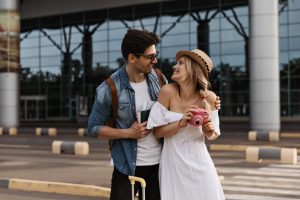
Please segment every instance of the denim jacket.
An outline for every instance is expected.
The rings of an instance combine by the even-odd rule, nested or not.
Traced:
[[[135,97],[135,93],[129,82],[126,71],[126,67],[122,67],[111,76],[116,86],[118,95],[118,101],[119,105],[117,118],[116,123],[116,128],[123,129],[130,128],[133,122],[137,120],[136,116]],[[89,117],[88,124],[88,131],[87,135],[93,137],[97,137],[101,129],[106,123],[110,117],[112,113],[112,106],[111,93],[109,87],[105,80],[97,87],[96,92],[93,108]],[[128,175],[134,175],[135,173],[137,152],[137,139],[116,139],[112,148],[112,156],[115,167],[121,172]],[[157,100],[160,88],[159,81],[156,73],[153,69],[151,73],[146,76],[146,78],[148,85],[148,90],[150,97],[153,102]]]

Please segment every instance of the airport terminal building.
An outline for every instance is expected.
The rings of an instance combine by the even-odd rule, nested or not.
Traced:
[[[175,55],[178,50],[190,50],[198,48],[208,53],[214,62],[214,67],[210,77],[212,89],[222,99],[221,120],[249,119],[252,129],[263,130],[280,130],[280,120],[300,120],[300,1],[296,0],[130,0],[51,0],[0,0],[0,126],[19,126],[22,122],[35,121],[50,121],[82,122],[86,121],[94,99],[95,88],[113,72],[124,65],[120,49],[122,39],[128,28],[139,28],[154,32],[162,38],[157,48],[160,53],[158,66],[169,79],[172,72],[171,68],[175,62]]]

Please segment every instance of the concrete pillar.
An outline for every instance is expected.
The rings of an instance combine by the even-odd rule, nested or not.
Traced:
[[[19,81],[20,59],[19,37],[20,29],[19,0],[0,0],[0,126],[5,127],[17,127],[19,124]]]
[[[257,131],[280,131],[280,92],[279,87],[280,83],[279,76],[279,54],[278,11],[278,0],[249,0],[250,24],[250,70],[250,111],[251,129]]]

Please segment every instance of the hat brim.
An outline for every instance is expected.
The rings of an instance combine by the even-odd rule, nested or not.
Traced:
[[[190,51],[178,51],[176,54],[176,61],[178,61],[181,57],[186,56],[190,57],[196,61],[199,62],[197,61],[201,59],[200,58]]]
[[[200,55],[195,54],[194,52],[188,51],[178,51],[176,54],[176,61],[178,61],[181,57],[186,56],[190,57],[192,59],[196,62],[203,68],[205,69],[205,71],[208,71],[209,73],[208,69],[206,69],[205,65],[206,66],[204,62],[199,56]]]

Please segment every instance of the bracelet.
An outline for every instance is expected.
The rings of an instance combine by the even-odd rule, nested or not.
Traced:
[[[215,133],[215,132],[214,131],[208,136],[206,137],[211,137],[216,134]]]
[[[209,136],[207,136],[208,141],[209,140],[213,140],[217,138],[218,138],[218,136],[215,131]]]
[[[177,124],[179,128],[183,128],[187,126],[188,125],[184,126],[183,126],[179,123],[183,120],[181,118],[178,122],[178,124]]]

